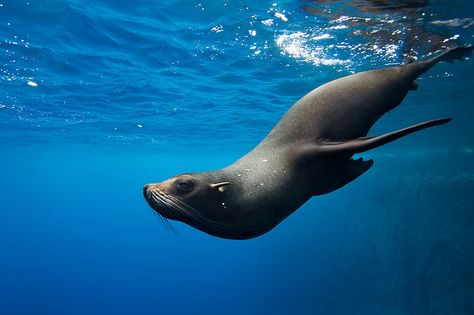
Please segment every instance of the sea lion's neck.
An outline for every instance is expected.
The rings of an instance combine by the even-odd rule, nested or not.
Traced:
[[[247,222],[251,222],[260,228],[262,233],[271,229],[284,219],[311,197],[307,194],[301,188],[297,179],[292,169],[294,167],[287,158],[288,155],[283,152],[264,150],[259,150],[256,148],[240,159],[227,167],[221,170],[222,178],[231,183],[228,188],[232,199],[233,211],[243,214],[243,221]]]

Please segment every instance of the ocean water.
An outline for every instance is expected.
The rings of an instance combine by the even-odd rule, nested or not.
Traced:
[[[455,44],[474,44],[474,4],[462,0],[380,1],[361,0],[331,1],[200,1],[0,0],[0,314],[474,314],[474,109],[473,60],[439,64],[419,79],[419,90],[410,93],[401,106],[386,115],[371,129],[372,136],[433,118],[453,117],[449,124],[426,130],[361,155],[376,162],[365,175],[338,191],[312,199],[268,234],[249,241],[232,241],[212,237],[176,221],[177,235],[164,228],[143,199],[142,184],[161,181],[178,173],[223,168],[256,146],[295,101],[318,85],[351,73],[423,58]]]

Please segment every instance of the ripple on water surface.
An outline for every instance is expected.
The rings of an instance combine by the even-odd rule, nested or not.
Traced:
[[[0,127],[6,131],[1,134],[4,143],[39,141],[52,142],[90,142],[117,145],[177,146],[190,143],[205,145],[212,139],[216,143],[253,144],[266,133],[294,101],[314,87],[335,78],[355,72],[416,59],[457,43],[471,42],[473,21],[469,15],[461,16],[446,0],[430,4],[426,1],[397,1],[390,4],[377,1],[317,1],[270,3],[222,1],[193,2],[169,1],[133,5],[120,1],[111,3],[72,1],[54,2],[24,2],[12,1],[0,3],[0,78],[3,92],[0,97]],[[457,8],[462,7],[463,2],[456,2]]]

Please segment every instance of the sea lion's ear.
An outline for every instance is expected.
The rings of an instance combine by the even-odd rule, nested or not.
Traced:
[[[215,189],[221,192],[223,192],[224,191],[226,186],[230,184],[230,182],[220,182],[218,183],[210,184],[210,187],[213,189]]]

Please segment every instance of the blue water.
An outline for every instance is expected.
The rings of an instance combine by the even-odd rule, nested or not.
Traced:
[[[438,65],[419,80],[419,90],[408,95],[403,104],[378,122],[370,134],[378,134],[437,117],[454,117],[451,123],[418,133],[362,155],[376,161],[371,170],[352,183],[331,194],[313,198],[268,234],[248,241],[230,241],[212,237],[181,223],[174,223],[178,236],[165,229],[142,198],[142,185],[188,171],[202,171],[224,167],[254,147],[296,100],[314,87],[347,74],[422,58],[451,45],[474,43],[474,6],[467,1],[392,1],[390,6],[380,1],[158,1],[0,0],[0,314],[474,314],[474,283],[474,109],[473,60]]]

